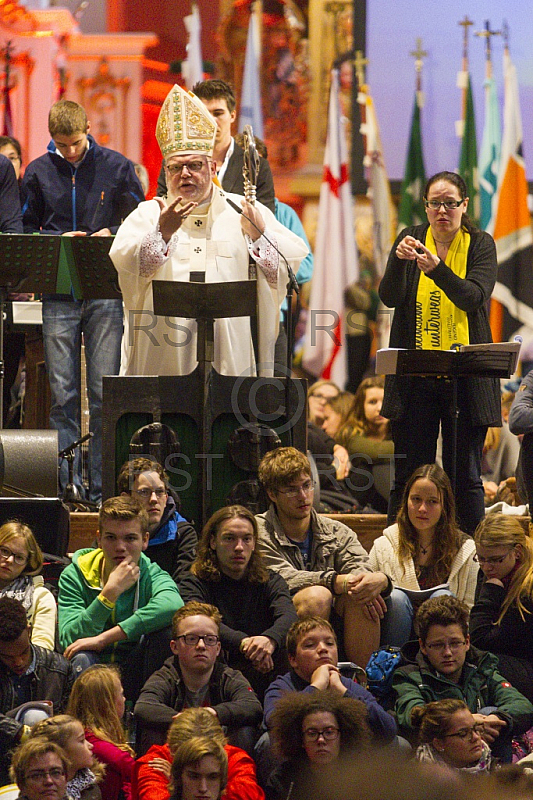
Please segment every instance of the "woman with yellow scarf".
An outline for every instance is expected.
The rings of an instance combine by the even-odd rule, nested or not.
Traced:
[[[450,350],[454,345],[492,342],[487,306],[497,275],[496,245],[490,235],[476,228],[466,214],[468,201],[466,185],[460,176],[451,172],[440,172],[430,178],[425,189],[424,199],[428,223],[405,228],[394,242],[379,289],[380,298],[386,306],[395,309],[390,336],[390,347],[431,350]],[[390,420],[395,453],[395,483],[390,495],[388,524],[394,523],[406,480],[418,466],[435,461],[439,427],[442,426],[444,470],[451,475],[453,406],[451,380],[438,377],[387,376],[382,414]],[[481,459],[487,427],[501,425],[500,396],[498,379],[469,377],[458,379],[458,414],[456,474],[456,503],[461,529],[472,534],[484,514],[484,498],[481,477]]]

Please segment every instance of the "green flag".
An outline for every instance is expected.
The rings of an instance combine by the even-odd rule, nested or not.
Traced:
[[[426,220],[423,196],[426,181],[423,157],[420,121],[420,110],[417,94],[415,96],[415,102],[412,120],[410,139],[405,172],[401,188],[401,196],[398,214],[398,229],[400,230],[407,226],[420,223]]]
[[[477,225],[479,221],[480,210],[478,166],[477,155],[477,144],[474,107],[470,76],[469,74],[467,80],[466,105],[459,165],[459,173],[466,183],[469,200],[468,212],[473,222]]]

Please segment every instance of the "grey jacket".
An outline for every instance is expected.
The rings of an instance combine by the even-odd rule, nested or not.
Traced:
[[[322,585],[331,590],[337,574],[358,573],[362,571],[372,572],[367,553],[352,530],[342,523],[318,514],[312,509],[311,514],[312,546],[310,568],[306,569],[299,547],[286,536],[273,504],[267,512],[256,517],[259,529],[259,537],[258,546],[268,568],[280,574],[286,581],[292,594],[310,585]]]

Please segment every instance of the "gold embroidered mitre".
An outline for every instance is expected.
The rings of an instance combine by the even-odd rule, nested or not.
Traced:
[[[187,92],[175,84],[167,96],[160,110],[156,128],[156,137],[164,158],[174,155],[179,155],[193,153],[203,153],[211,156],[213,152],[217,127],[214,119],[201,100],[196,97],[192,92]]]

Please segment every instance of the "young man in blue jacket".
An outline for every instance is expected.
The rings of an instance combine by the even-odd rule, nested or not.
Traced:
[[[49,130],[51,137],[46,153],[30,163],[26,169],[21,189],[24,232],[74,236],[110,236],[115,234],[122,221],[145,197],[131,161],[115,151],[99,146],[90,134],[90,124],[83,108],[75,102],[62,100],[53,105],[49,114]],[[90,501],[101,502],[101,450],[102,376],[118,374],[123,325],[122,304],[120,300],[75,300],[72,294],[43,295],[43,332],[46,366],[51,388],[50,426],[58,430],[60,451],[80,437],[80,353],[82,332],[85,346],[90,431],[94,434],[89,447]],[[78,455],[75,464],[75,484],[82,491],[80,460]],[[66,484],[67,472],[66,463],[61,474],[61,489]]]

